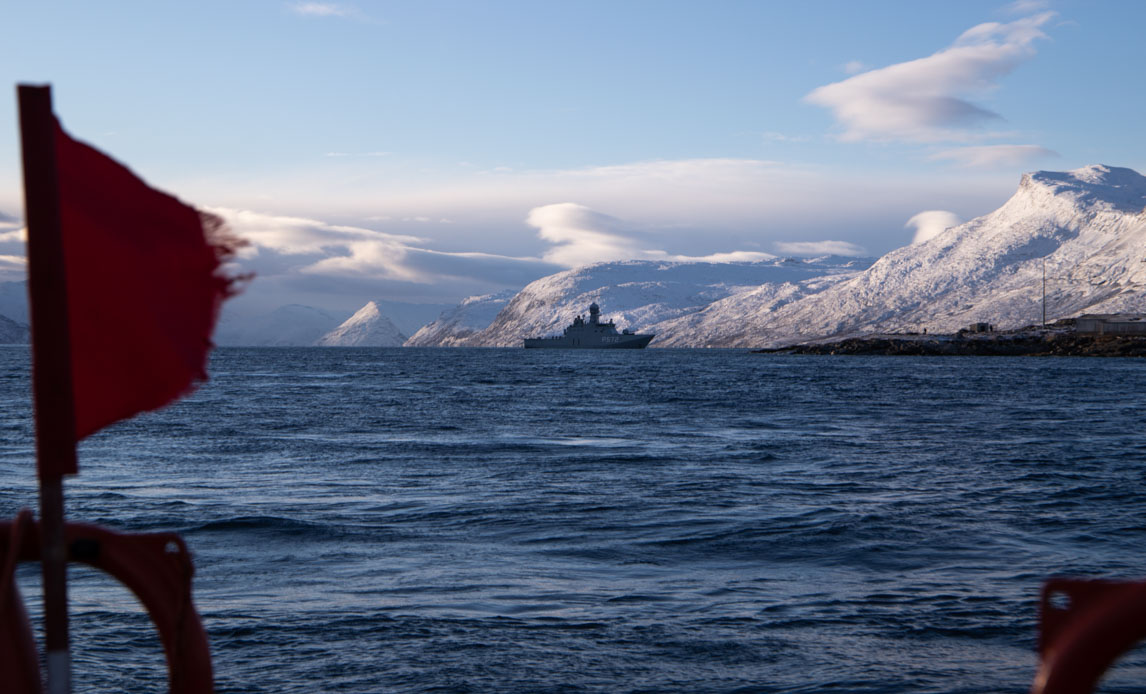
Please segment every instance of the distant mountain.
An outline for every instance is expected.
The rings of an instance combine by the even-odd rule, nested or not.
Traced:
[[[4,316],[0,316],[0,344],[25,344],[29,342],[29,332],[27,326],[16,322]]]
[[[418,330],[407,343],[416,346],[520,346],[524,337],[557,334],[594,301],[618,327],[657,333],[651,347],[763,347],[884,332],[952,332],[971,323],[988,322],[1006,330],[1042,321],[1045,266],[1047,319],[1052,321],[1085,313],[1146,312],[1146,178],[1131,169],[1095,165],[1068,172],[1038,172],[1024,175],[1015,194],[998,210],[945,231],[924,242],[898,249],[875,261],[834,257],[805,260],[778,258],[752,263],[702,263],[639,261],[603,263],[565,271],[535,281],[511,297],[506,293],[468,299]],[[256,318],[223,320],[216,339],[220,344],[241,345],[376,344],[397,344],[402,335],[378,302],[371,302],[340,327],[340,318],[313,307],[290,305]],[[9,320],[1,326],[13,335],[10,323],[28,323],[24,283],[0,283],[0,314]],[[437,307],[410,305],[411,317]]]
[[[790,302],[776,302],[767,288],[717,301],[696,314],[651,326],[665,336],[656,340],[663,346],[773,346],[826,338],[838,338],[876,332],[930,331],[950,333],[973,322],[989,322],[1001,328],[1016,328],[1042,321],[1043,271],[1045,262],[1047,320],[1094,312],[1146,312],[1146,178],[1131,169],[1095,165],[1069,172],[1040,172],[1024,175],[1014,196],[996,211],[949,229],[926,242],[893,251],[853,278],[826,286]]]
[[[407,339],[388,317],[382,314],[376,302],[371,301],[335,329],[318,339],[315,344],[322,346],[370,346],[391,347],[402,346]]]
[[[513,289],[494,294],[469,297],[457,306],[444,311],[437,319],[421,328],[407,341],[406,346],[456,346],[470,336],[488,327],[498,313],[517,292]]]
[[[215,340],[217,344],[228,346],[310,346],[340,324],[340,318],[318,308],[295,304],[291,304],[262,315],[251,318],[232,317],[225,312],[216,331]]]
[[[927,241],[895,250],[875,262],[832,257],[813,260],[777,259],[755,263],[671,263],[636,261],[598,264],[554,274],[531,283],[506,303],[488,327],[476,331],[476,317],[461,328],[465,303],[422,330],[410,341],[419,345],[518,346],[524,337],[558,333],[595,300],[618,327],[657,333],[651,347],[763,347],[881,332],[953,332],[971,323],[986,322],[1002,328],[1016,328],[1042,321],[1044,263],[1048,321],[1091,312],[1146,312],[1146,177],[1126,168],[1095,165],[1069,172],[1039,172],[1024,175],[1014,196],[995,212],[948,229]]]
[[[374,301],[381,313],[387,317],[404,334],[411,335],[427,324],[433,322],[442,312],[454,308],[454,304],[420,304],[382,300]]]
[[[595,264],[558,273],[533,282],[513,297],[486,328],[469,334],[443,332],[439,336],[418,334],[419,345],[480,346],[520,346],[525,337],[560,333],[577,315],[586,314],[589,305],[594,302],[600,304],[604,319],[613,319],[619,329],[630,328],[646,332],[649,326],[698,312],[713,302],[770,284],[786,295],[798,296],[806,283],[819,287],[849,279],[870,265],[871,260],[830,256],[811,260],[780,258],[749,263],[626,261]],[[465,304],[457,309],[460,315],[465,313]]]
[[[29,315],[27,289],[27,281],[15,281],[11,282],[0,282],[0,315],[25,325],[29,324]]]

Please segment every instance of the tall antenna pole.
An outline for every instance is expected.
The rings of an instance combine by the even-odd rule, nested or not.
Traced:
[[[67,570],[68,552],[65,540],[63,476],[77,473],[70,340],[55,138],[56,128],[49,86],[18,86],[27,228],[28,283],[32,334],[32,374],[35,409],[37,465],[40,487],[40,516],[46,662],[49,694],[69,694],[71,687],[67,594]]]
[[[1045,329],[1047,323],[1046,310],[1046,260],[1044,256],[1042,260],[1042,325]]]

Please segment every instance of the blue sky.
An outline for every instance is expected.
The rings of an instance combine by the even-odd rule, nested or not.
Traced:
[[[1146,2],[639,2],[310,2],[198,0],[194,3],[116,2],[4,3],[3,82],[52,82],[58,112],[69,130],[128,164],[150,182],[202,207],[218,210],[254,242],[243,262],[260,276],[246,300],[252,307],[293,302],[349,311],[371,298],[439,302],[517,285],[574,264],[621,258],[756,258],[768,254],[835,252],[878,255],[910,242],[916,230],[907,220],[960,220],[990,212],[1013,192],[1022,171],[1104,163],[1146,171],[1146,144],[1140,134],[1146,94],[1139,68]],[[0,273],[4,279],[19,276],[21,200],[14,89],[0,109]]]

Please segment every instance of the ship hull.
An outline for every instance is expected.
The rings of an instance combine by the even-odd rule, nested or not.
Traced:
[[[644,349],[655,336],[651,334],[634,334],[635,335],[600,336],[597,340],[566,337],[540,338],[528,338],[524,340],[524,347],[528,349]]]

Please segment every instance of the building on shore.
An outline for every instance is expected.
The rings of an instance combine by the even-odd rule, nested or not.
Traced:
[[[1098,335],[1146,335],[1146,314],[1088,314],[1080,316],[1076,319],[1075,326],[1076,333]]]

